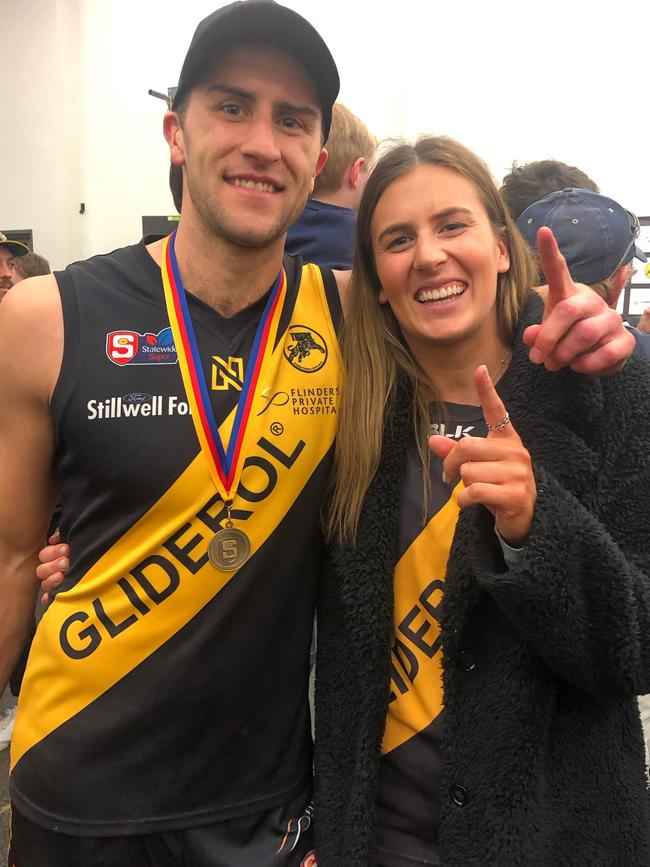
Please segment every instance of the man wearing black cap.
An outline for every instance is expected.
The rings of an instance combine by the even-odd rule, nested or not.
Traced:
[[[15,259],[25,255],[30,252],[28,247],[20,242],[10,240],[2,233],[0,233],[0,303],[5,295],[20,278],[16,275],[15,263]]]
[[[308,666],[315,588],[321,557],[320,513],[335,433],[340,371],[336,329],[340,305],[333,274],[282,255],[287,228],[300,213],[327,155],[323,149],[338,88],[336,66],[317,32],[296,13],[267,0],[255,0],[219,9],[198,26],[183,67],[174,106],[163,122],[172,162],[183,170],[182,214],[176,236],[78,263],[52,277],[34,278],[28,300],[8,298],[0,322],[0,455],[0,488],[12,494],[0,502],[0,562],[6,565],[0,589],[0,662],[6,679],[27,631],[33,607],[33,558],[58,496],[62,503],[61,529],[75,557],[63,585],[38,627],[28,665],[12,745],[12,863],[17,867],[61,865],[292,867],[315,864],[310,837],[311,734],[307,696]],[[551,315],[542,328],[553,345],[564,332]]]
[[[33,608],[32,552],[37,549],[60,485],[62,536],[70,541],[75,563],[40,625],[32,648],[12,743],[12,862],[18,867],[65,864],[170,867],[177,864],[297,867],[311,862],[311,731],[307,696],[309,652],[321,539],[319,517],[335,432],[340,366],[336,335],[340,304],[333,275],[283,256],[285,232],[301,212],[328,154],[323,149],[338,88],[338,73],[326,45],[308,22],[291,10],[266,0],[221,8],[199,24],[182,69],[174,106],[163,121],[173,163],[183,168],[183,213],[174,239],[129,247],[32,281],[31,307],[9,303],[2,340],[17,328],[39,352],[24,353],[15,339],[3,374],[2,447],[14,446],[11,465],[2,466],[3,491],[12,490],[14,516],[1,532],[0,557],[8,565],[0,640],[6,677]]]

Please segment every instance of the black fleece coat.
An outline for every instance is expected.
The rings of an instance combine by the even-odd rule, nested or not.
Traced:
[[[553,374],[529,362],[519,334],[502,396],[515,427],[532,456],[538,494],[530,535],[520,560],[507,570],[488,510],[478,505],[461,511],[448,563],[442,613],[444,708],[442,729],[441,860],[445,867],[650,867],[650,801],[644,773],[644,750],[635,695],[650,692],[650,365],[632,359],[621,374],[601,379],[565,371]],[[381,463],[366,496],[355,547],[333,546],[319,601],[316,718],[315,834],[319,867],[360,867],[373,864],[375,803],[380,749],[388,705],[393,618],[393,572],[396,560],[399,493],[411,430],[408,386],[397,387],[385,426]],[[530,300],[520,328],[539,319],[540,301]]]

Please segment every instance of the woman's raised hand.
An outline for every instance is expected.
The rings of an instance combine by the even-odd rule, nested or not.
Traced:
[[[494,515],[496,528],[503,539],[513,547],[521,547],[525,542],[530,529],[537,495],[537,490],[529,454],[509,419],[506,409],[496,390],[485,366],[480,366],[474,373],[475,386],[488,428],[487,437],[465,437],[457,441],[438,435],[428,438],[431,451],[443,460],[443,480],[453,483],[460,476],[465,486],[459,491],[457,501],[461,508],[478,503],[482,504]]]
[[[548,283],[548,289],[543,323],[530,326],[524,331],[523,340],[530,348],[530,359],[535,363],[543,363],[550,370],[555,371],[569,365],[576,372],[606,375],[618,372],[635,349],[635,338],[624,328],[620,315],[589,287],[573,281],[565,260],[549,227],[541,227],[537,234],[537,245],[542,267]]]

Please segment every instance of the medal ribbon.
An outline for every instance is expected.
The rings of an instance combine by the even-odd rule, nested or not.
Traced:
[[[176,231],[164,240],[161,268],[165,300],[186,394],[198,438],[217,489],[225,503],[232,502],[242,471],[244,456],[242,447],[261,371],[268,348],[273,347],[286,290],[286,276],[283,268],[279,272],[257,329],[245,374],[227,450],[222,443],[212,407],[194,328],[191,320],[186,294],[179,272],[174,248]]]

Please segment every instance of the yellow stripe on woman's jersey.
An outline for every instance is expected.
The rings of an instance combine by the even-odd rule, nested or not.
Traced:
[[[456,496],[462,485],[460,481],[446,503],[430,520],[399,560],[394,572],[394,609],[395,643],[393,647],[392,658],[395,674],[391,686],[396,697],[389,705],[382,747],[382,754],[389,753],[429,726],[442,710],[443,701],[440,635],[440,627],[432,611],[440,604],[449,553],[459,513]]]

